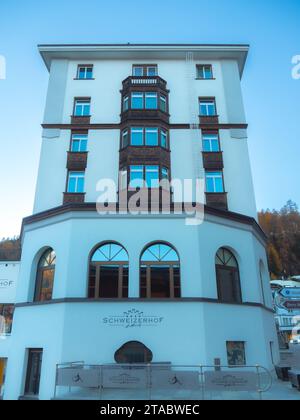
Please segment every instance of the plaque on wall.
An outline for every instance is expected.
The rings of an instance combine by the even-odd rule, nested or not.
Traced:
[[[102,371],[102,384],[103,388],[117,388],[121,389],[123,388],[128,389],[143,388],[147,388],[148,378],[148,368],[145,366],[129,366],[113,365],[111,366],[103,366]]]
[[[205,380],[205,389],[209,391],[257,391],[258,387],[257,378],[257,374],[254,372],[243,372],[239,371],[233,372],[228,372],[212,371],[210,372],[205,372],[204,376]]]
[[[190,390],[199,389],[200,385],[199,376],[199,372],[195,371],[180,371],[162,370],[153,368],[151,374],[151,383],[153,389],[174,389],[178,390],[181,389]]]

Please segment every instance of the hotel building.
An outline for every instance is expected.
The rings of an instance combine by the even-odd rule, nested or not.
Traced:
[[[43,123],[42,146],[33,214],[24,219],[22,229],[22,255],[11,346],[8,361],[4,399],[31,398],[52,399],[56,378],[56,365],[80,360],[87,364],[163,362],[180,365],[261,365],[271,369],[279,356],[265,249],[266,237],[258,225],[247,143],[247,126],[241,92],[241,80],[248,52],[248,45],[40,45],[39,50],[50,76]],[[152,212],[140,202],[141,212],[126,211],[127,204],[136,194],[146,192],[146,198],[153,194],[156,211]],[[185,210],[198,201],[197,190],[204,186],[203,202],[199,218]],[[189,181],[195,186],[191,195],[179,194],[176,186],[166,181]],[[110,189],[106,212],[97,211],[97,201],[103,211],[103,179],[117,187]],[[170,203],[170,211],[165,211],[165,202]]]

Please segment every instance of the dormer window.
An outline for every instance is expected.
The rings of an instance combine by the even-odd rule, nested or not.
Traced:
[[[133,65],[133,70],[132,75],[135,77],[154,77],[158,75],[157,65]]]

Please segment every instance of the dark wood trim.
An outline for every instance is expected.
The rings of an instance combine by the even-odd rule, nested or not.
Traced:
[[[119,129],[124,125],[120,123],[105,123],[97,124],[99,123],[85,124],[79,124],[73,123],[75,124],[49,124],[45,123],[41,124],[42,128],[47,129],[75,130],[90,130]],[[201,124],[201,123],[196,125],[196,128],[201,129],[210,129],[214,130],[225,129],[247,129],[249,124],[243,123],[219,123]],[[170,123],[163,121],[167,128],[172,129],[190,129],[192,124],[188,123]],[[157,124],[157,120],[152,122],[146,119],[137,120],[142,124]]]
[[[54,299],[50,301],[38,302],[24,302],[16,304],[16,308],[58,304],[67,303],[120,303],[124,302],[133,303],[154,303],[152,302],[161,303],[166,303],[170,302],[175,303],[183,303],[190,302],[207,303],[239,306],[258,307],[266,310],[272,313],[274,313],[273,309],[267,307],[261,303],[255,302],[244,302],[238,303],[226,302],[222,302],[215,298],[195,297],[167,298],[103,298],[79,298],[66,298]]]
[[[83,171],[86,169],[87,165],[87,160],[88,152],[76,152],[68,151],[67,154],[67,164],[66,166],[69,171],[75,171],[80,170],[78,171]]]
[[[23,218],[21,232],[21,237],[25,225],[27,225],[41,221],[53,217],[70,212],[76,212],[74,211],[83,212],[96,212],[96,202],[88,202],[86,203],[67,203],[63,205]],[[240,223],[247,225],[252,226],[264,242],[266,242],[267,238],[264,232],[255,219],[249,216],[242,214],[224,210],[218,209],[205,205],[204,210],[206,214],[218,217]],[[188,203],[191,205],[195,206],[196,203]],[[184,208],[184,203],[182,203],[182,208]]]
[[[74,193],[64,192],[63,195],[63,204],[72,203],[84,203],[85,197],[85,193]]]
[[[202,152],[203,161],[203,165],[204,169],[211,170],[222,170],[224,166],[223,163],[223,156],[221,151],[217,152]]]
[[[214,208],[226,211],[228,210],[227,195],[227,193],[226,192],[218,193],[211,193],[207,192],[205,193],[206,197],[206,204]]]

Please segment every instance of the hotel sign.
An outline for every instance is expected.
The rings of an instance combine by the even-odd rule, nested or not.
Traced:
[[[233,373],[223,372],[205,372],[205,389],[211,391],[257,391],[258,387],[257,378],[257,374],[253,372],[243,372],[238,372]]]
[[[146,314],[142,311],[140,311],[135,309],[131,309],[122,313],[123,314],[110,315],[102,318],[102,323],[105,325],[115,327],[131,328],[152,327],[158,326],[162,323],[164,318],[159,315]]]

